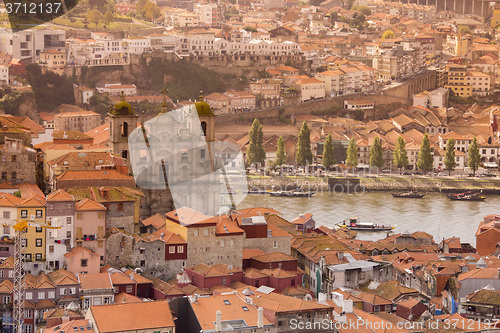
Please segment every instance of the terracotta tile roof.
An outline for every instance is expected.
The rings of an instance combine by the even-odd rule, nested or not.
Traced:
[[[76,310],[71,310],[63,308],[57,308],[55,309],[46,311],[43,315],[44,320],[51,318],[73,317],[75,317],[81,316],[82,318],[80,319],[83,319],[83,314],[82,314],[80,309]],[[59,330],[56,331],[59,332]]]
[[[14,267],[14,259],[13,257],[9,257],[4,260],[3,261],[0,265],[0,269],[13,269]]]
[[[131,303],[97,306],[92,306],[90,309],[91,315],[94,319],[100,333],[148,330],[162,328],[173,328],[175,326],[170,308],[167,301],[156,301],[152,302]]]
[[[302,214],[300,215],[292,221],[290,222],[297,225],[301,225],[310,220],[310,218],[311,220],[313,215],[311,214]]]
[[[54,140],[55,139],[59,139],[76,140],[81,140],[92,139],[92,137],[83,133],[79,131],[54,131],[52,135]]]
[[[58,333],[62,331],[65,332],[74,332],[73,326],[74,327],[83,327],[88,328],[86,327],[90,324],[89,323],[87,319],[76,319],[78,320],[74,320],[68,321],[52,327],[44,329],[44,333]],[[85,329],[85,333],[95,333],[95,332],[92,326],[90,326],[90,331],[89,329]],[[45,320],[45,316],[48,312],[44,313],[44,318]],[[68,315],[70,311],[71,310],[68,310]],[[72,317],[71,314],[70,317]],[[46,317],[49,318],[51,317]]]
[[[78,170],[81,168],[85,168],[97,166],[112,165],[124,165],[122,158],[112,154],[111,152],[70,152],[47,162],[49,165],[54,166],[69,168],[73,168],[73,170]]]
[[[249,208],[236,210],[240,213],[254,216],[270,214],[275,214],[279,216],[283,215],[278,211],[271,208],[263,207],[255,207],[253,208]]]
[[[271,237],[292,237],[291,235],[282,229],[278,227],[270,225],[268,225],[268,231],[271,231]]]
[[[415,298],[411,298],[406,300],[398,302],[397,305],[400,306],[404,307],[408,309],[410,309],[419,304],[421,302],[417,299]]]
[[[250,296],[257,307],[262,307],[269,310],[277,312],[293,312],[303,310],[307,310],[312,311],[316,310],[321,311],[327,311],[331,309],[331,306],[318,303],[314,301],[307,301],[300,299],[279,294],[272,292],[268,294],[262,293],[257,291],[257,288],[249,286],[242,289],[238,289],[238,292],[242,292],[246,288],[251,289],[254,293],[254,295]]]
[[[114,296],[114,300],[115,304],[130,303],[139,303],[143,302],[141,299],[135,296],[123,292]]]
[[[151,280],[141,275],[134,272],[133,270],[129,269],[127,270],[125,270],[124,273],[130,276],[132,276],[134,277],[134,281],[138,284],[151,284],[152,282]]]
[[[68,271],[64,269],[58,269],[60,270],[53,271],[49,273],[48,274],[48,275],[56,285],[66,285],[79,284],[77,277],[73,273]]]
[[[498,268],[482,268],[478,269],[473,269],[467,272],[459,274],[457,280],[459,282],[469,279],[499,279],[499,275]]]
[[[255,268],[249,268],[244,271],[244,276],[251,279],[258,279],[267,277],[267,275],[263,273],[259,270]]]
[[[66,201],[75,201],[74,197],[65,191],[61,189],[51,193],[47,196],[47,202]]]
[[[158,278],[152,276],[151,280],[154,288],[162,292],[167,296],[174,296],[185,295],[184,291],[179,288],[176,286],[168,283]]]
[[[50,277],[43,272],[41,272],[36,278],[36,288],[39,289],[49,289],[57,287]]]
[[[15,207],[18,205],[22,202],[23,202],[23,199],[20,198],[9,193],[0,193],[0,207]]]
[[[144,226],[148,226],[151,225],[156,229],[164,228],[165,226],[166,219],[161,215],[158,213],[155,214],[145,219],[141,220],[141,222]]]
[[[498,290],[486,289],[480,289],[478,290],[473,292],[467,295],[467,302],[484,304],[495,305],[500,305],[500,291]]]
[[[396,301],[404,295],[413,294],[418,294],[418,291],[414,289],[405,287],[398,282],[393,280],[394,281],[388,281],[377,283],[375,289],[371,285],[375,282],[369,281],[359,286],[359,289],[365,292],[378,295],[379,296],[392,301]]]
[[[83,252],[86,252],[92,255],[101,257],[98,254],[91,250],[81,246],[77,246],[77,247],[72,248],[70,252],[65,253],[64,256],[67,258],[71,258]]]
[[[182,225],[188,225],[201,222],[207,220],[209,217],[191,208],[187,207],[182,207],[177,209],[166,214],[167,219],[181,224]]]
[[[241,259],[249,259],[254,257],[259,256],[266,254],[267,253],[259,249],[243,249],[243,258]]]
[[[256,327],[258,312],[256,307],[248,304],[234,294],[230,294],[228,295],[215,295],[208,297],[204,297],[198,298],[196,302],[190,304],[198,321],[203,331],[213,331],[215,328],[216,311],[222,311],[222,321],[237,320],[243,320],[247,325]],[[264,317],[264,327],[272,325],[266,317]]]
[[[84,133],[85,134],[93,138],[94,138],[94,143],[98,145],[102,145],[108,142],[109,136],[109,123],[106,123],[102,125],[89,131]]]
[[[39,301],[39,302],[35,304],[35,308],[38,309],[53,309],[58,307],[56,303],[51,300],[46,299],[46,300]]]
[[[186,240],[180,235],[169,231],[163,227],[163,228],[156,230],[152,235],[164,241],[165,243],[170,244],[186,244]]]
[[[106,209],[104,206],[97,202],[93,200],[89,199],[84,199],[76,203],[76,208],[75,206],[76,211],[105,211]]]
[[[269,252],[271,253],[266,253],[261,255],[253,256],[252,259],[258,261],[266,263],[278,262],[287,261],[296,261],[297,259],[291,256],[285,254],[281,252]]]
[[[216,268],[215,266],[210,266],[202,263],[197,265],[186,268],[184,269],[186,270],[190,270],[206,277],[214,277],[227,276],[231,274],[229,272],[225,272]]]
[[[12,281],[7,279],[1,282],[0,283],[0,294],[9,294],[13,291],[14,285]]]
[[[67,170],[57,177],[57,180],[64,180],[68,181],[81,180],[92,180],[96,179],[111,180],[133,180],[134,178],[133,176],[129,176],[112,169],[108,170],[78,170],[80,171]]]
[[[137,283],[133,280],[132,280],[130,276],[120,271],[117,271],[112,273],[111,272],[110,276],[113,286],[118,285],[124,285],[124,284],[128,285],[132,284],[136,284]]]
[[[18,207],[45,207],[45,197],[41,197],[41,196],[36,195],[32,197],[25,199],[20,203],[19,202]]]
[[[82,290],[101,289],[113,289],[113,285],[112,285],[110,277],[108,273],[91,273],[89,274],[78,274],[78,278],[80,282]]]
[[[295,277],[297,275],[279,268],[275,268],[277,269],[262,269],[260,272],[263,274],[274,277],[278,278],[278,279]]]

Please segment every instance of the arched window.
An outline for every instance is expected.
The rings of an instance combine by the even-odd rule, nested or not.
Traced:
[[[204,120],[202,123],[201,121],[201,125],[202,131],[204,136],[206,136],[207,126],[207,124]]]
[[[121,125],[121,136],[124,137],[128,137],[128,124],[129,123],[125,122]]]

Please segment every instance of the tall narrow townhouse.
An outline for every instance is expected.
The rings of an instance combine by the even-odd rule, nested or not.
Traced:
[[[76,203],[76,216],[74,224],[75,230],[74,247],[82,246],[95,252],[100,256],[101,265],[105,265],[105,246],[106,208],[99,203],[90,199],[84,199]]]
[[[73,243],[74,231],[73,231],[75,212],[75,198],[64,190],[58,190],[47,196],[46,210],[47,216],[47,220],[50,220],[52,226],[61,227],[58,229],[47,229],[46,256],[46,261],[50,269],[54,269],[56,270],[62,267],[64,262],[64,254],[70,251]]]
[[[26,241],[25,246],[25,257],[27,262],[41,262],[45,260],[46,250],[45,252],[46,234],[46,229],[41,227],[29,226],[26,231],[25,236]],[[46,201],[44,197],[35,194],[25,199],[17,205],[17,210],[18,220],[23,221],[32,221],[41,225],[46,225],[46,220],[45,207]]]
[[[1,234],[2,238],[5,237],[13,238],[15,236],[13,226],[16,222],[18,216],[17,213],[17,205],[21,203],[24,200],[20,198],[9,193],[2,193],[0,196],[0,214]]]

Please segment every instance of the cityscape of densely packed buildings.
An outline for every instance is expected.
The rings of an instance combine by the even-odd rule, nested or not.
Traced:
[[[14,333],[15,308],[18,304],[20,261],[23,265],[22,305],[23,333],[124,332],[182,333],[187,332],[500,332],[500,216],[494,213],[469,221],[477,244],[464,243],[449,230],[442,240],[424,231],[391,233],[377,241],[361,240],[354,230],[318,225],[311,210],[287,220],[282,212],[269,207],[237,208],[216,216],[176,203],[165,189],[141,188],[131,166],[134,153],[128,139],[135,134],[148,135],[142,110],[135,110],[130,103],[146,100],[161,107],[159,114],[148,114],[151,124],[174,108],[191,105],[202,122],[202,130],[207,141],[232,144],[221,148],[227,160],[241,153],[245,159],[251,145],[250,125],[231,124],[231,120],[279,115],[263,123],[262,146],[266,156],[262,172],[274,169],[281,136],[286,154],[286,164],[295,165],[301,126],[308,124],[313,164],[321,164],[328,136],[334,141],[336,165],[344,166],[349,142],[355,142],[358,169],[368,169],[374,141],[381,142],[383,165],[377,171],[395,171],[394,155],[399,139],[405,141],[408,163],[401,171],[402,175],[422,174],[417,164],[423,141],[429,139],[433,176],[445,170],[447,144],[454,139],[455,174],[467,175],[470,146],[477,142],[483,177],[500,166],[500,143],[498,125],[500,106],[496,99],[500,61],[499,35],[500,7],[473,0],[396,2],[374,0],[345,2],[334,0],[304,2],[276,0],[223,2],[179,0],[155,3],[161,14],[142,28],[119,32],[96,28],[78,29],[53,23],[15,32],[0,27],[0,79],[3,97],[8,91],[30,92],[26,66],[39,63],[41,72],[73,77],[75,104],[62,104],[52,110],[36,110],[36,117],[0,112],[0,224],[0,325],[3,332]],[[154,91],[143,82],[112,78],[89,85],[77,84],[79,75],[90,68],[116,69],[127,72],[153,56],[175,62],[254,70],[244,88],[210,92],[196,101],[170,99],[167,91]],[[162,163],[156,172],[165,176],[174,169],[182,174],[193,170],[211,152],[182,150],[175,166]],[[93,96],[107,96],[113,104],[106,115],[91,109]],[[139,3],[114,3],[114,15],[136,16]],[[184,129],[171,133],[171,142],[185,140],[188,135]],[[29,221],[24,233],[19,232],[19,221]],[[22,253],[16,252],[17,241],[22,234]],[[138,154],[146,161],[147,149]]]

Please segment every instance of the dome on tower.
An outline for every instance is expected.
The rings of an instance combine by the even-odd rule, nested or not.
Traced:
[[[135,111],[132,108],[131,104],[126,101],[125,100],[125,96],[122,94],[120,97],[120,101],[118,102],[112,107],[110,112],[112,115],[121,116],[135,115]]]
[[[206,102],[205,102],[201,91],[200,93],[199,99],[196,103],[195,101],[195,106],[197,110],[198,116],[214,116],[213,111],[209,104]]]

